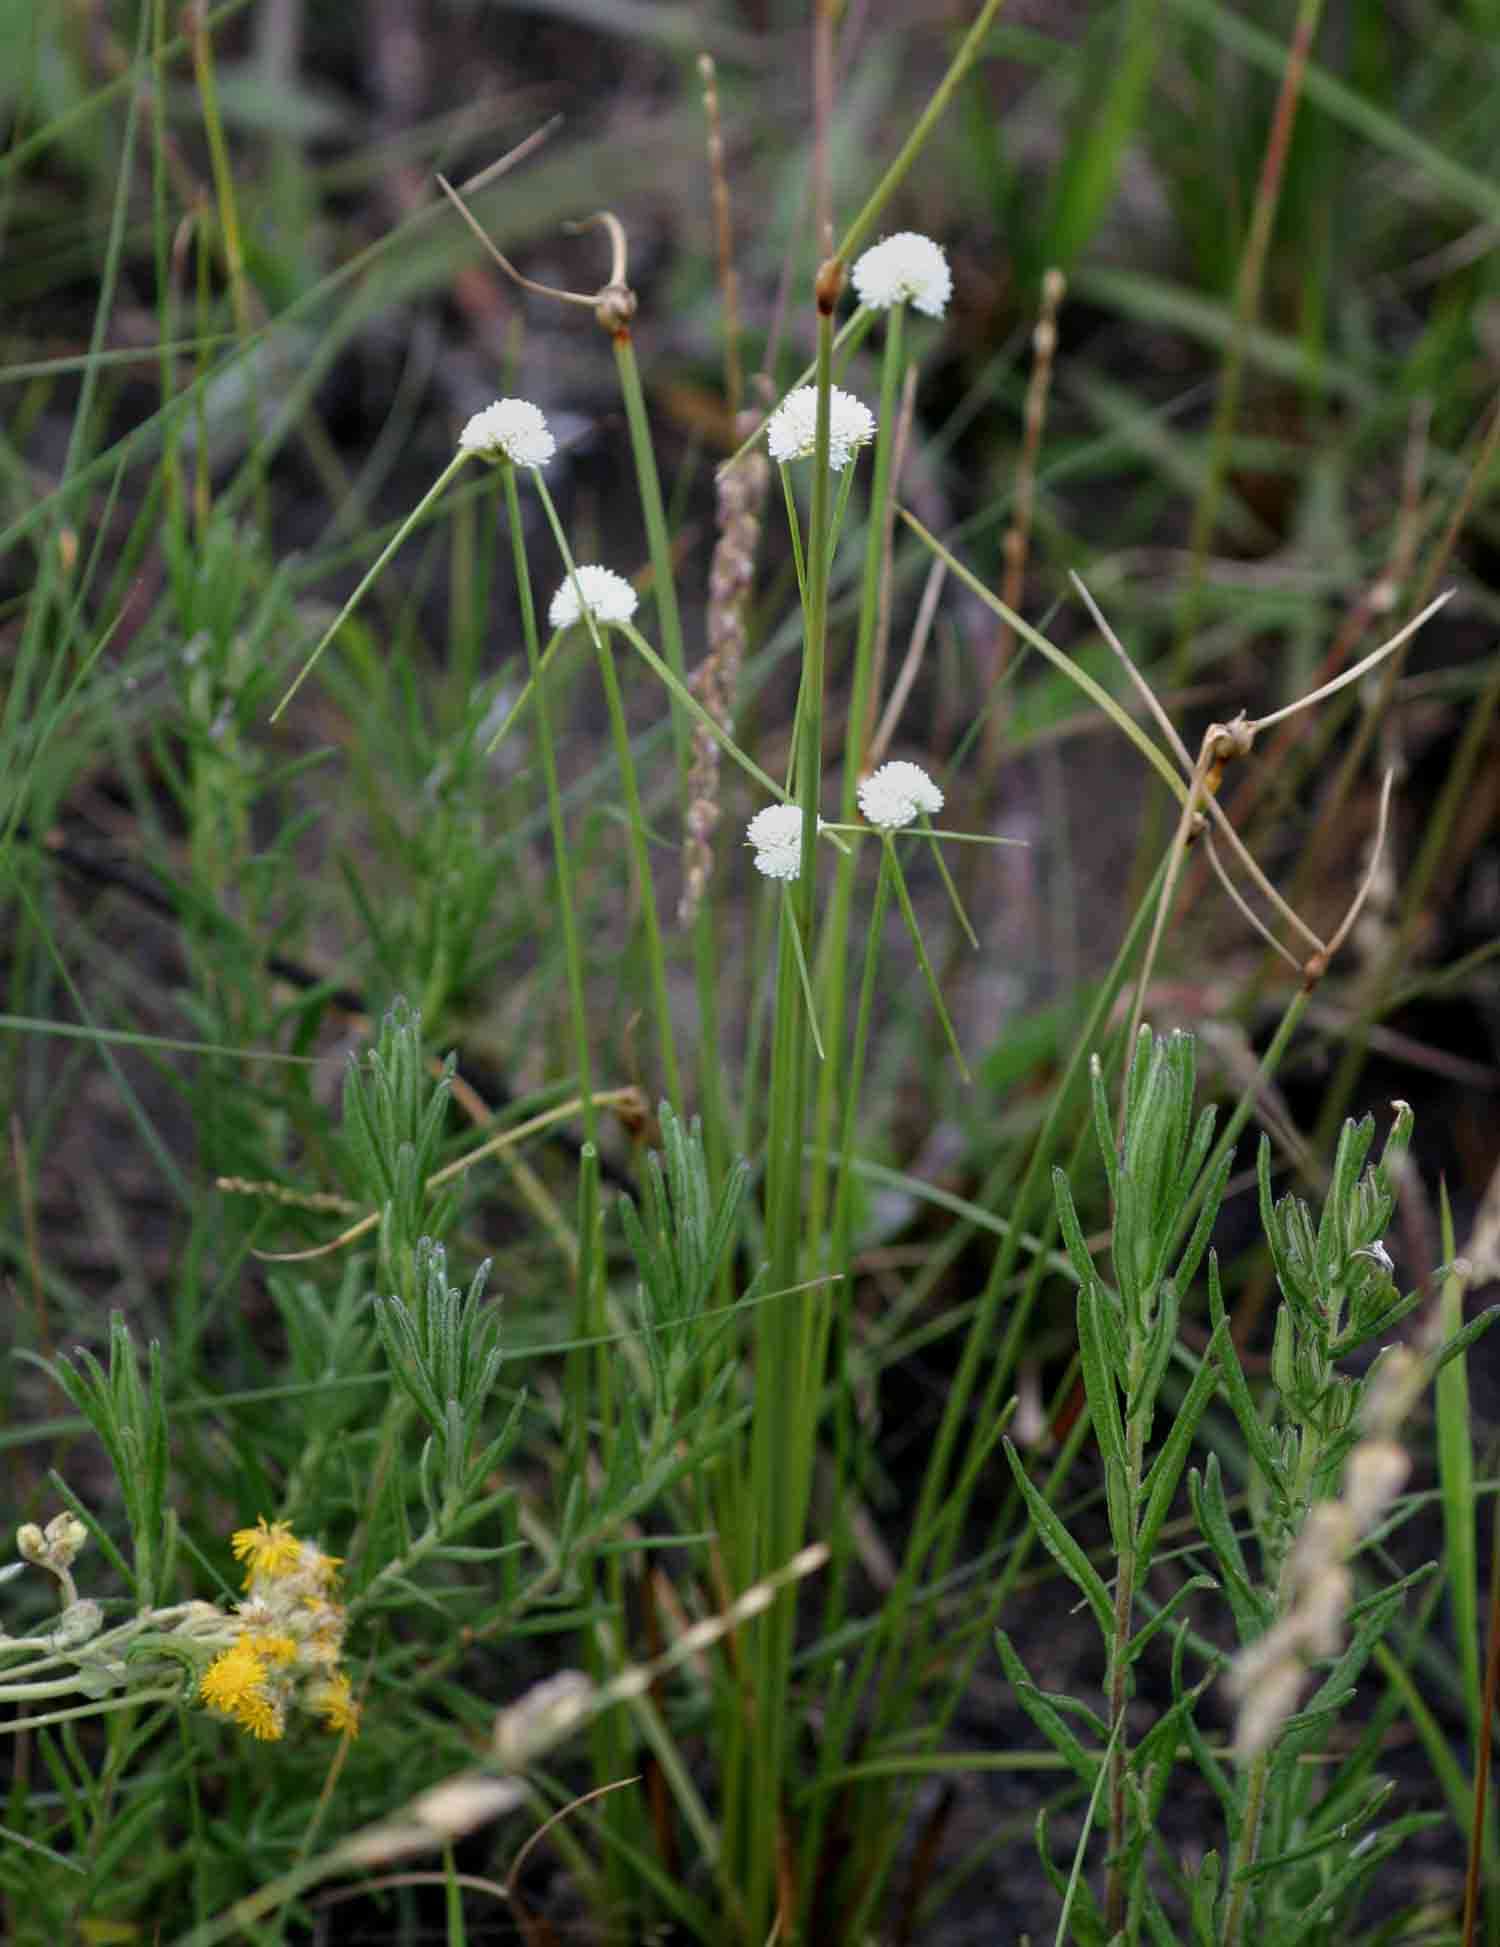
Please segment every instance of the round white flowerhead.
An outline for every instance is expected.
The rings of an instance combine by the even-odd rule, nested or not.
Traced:
[[[767,426],[768,448],[771,458],[779,463],[812,456],[814,451],[818,393],[813,386],[803,386],[790,393],[771,416]],[[830,392],[830,435],[829,460],[832,471],[842,471],[860,447],[872,441],[876,427],[875,417],[862,402],[835,385]]]
[[[764,808],[751,819],[747,827],[747,840],[755,849],[754,865],[764,876],[792,882],[800,876],[801,857],[802,812],[796,803],[778,803]]]
[[[944,795],[925,770],[912,762],[894,761],[883,765],[859,785],[857,794],[861,810],[870,824],[885,830],[897,830],[909,825],[922,813],[935,814],[943,808]]]
[[[861,304],[870,309],[886,309],[906,301],[929,317],[942,318],[951,295],[952,279],[945,253],[934,240],[915,232],[903,232],[890,236],[863,253],[853,266],[852,281]]]
[[[510,398],[496,401],[468,421],[461,432],[458,443],[461,452],[474,453],[497,461],[506,460],[523,467],[542,467],[555,455],[556,442],[540,409],[528,401]]]
[[[630,583],[622,576],[600,565],[580,565],[555,593],[549,608],[549,624],[554,631],[568,629],[579,621],[585,607],[600,624],[624,623],[632,617],[638,605],[638,598]]]

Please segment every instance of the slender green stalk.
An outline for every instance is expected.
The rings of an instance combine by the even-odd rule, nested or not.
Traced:
[[[931,965],[899,862],[894,857],[894,840],[889,832],[882,834],[883,845],[891,852],[898,900],[935,1012],[963,1081],[967,1084],[971,1079],[957,1035],[942,998],[936,975]]]
[[[722,750],[773,800],[785,801],[788,792],[747,755],[724,728],[674,676],[668,666],[633,625],[628,622],[618,625],[620,632],[678,702],[703,725],[719,744]]]
[[[824,1634],[835,1634],[844,1618],[854,1538],[847,1514],[847,1487],[852,1480],[854,1435],[849,1323],[852,1294],[851,1263],[855,1175],[851,1166],[855,1129],[871,1027],[884,924],[891,894],[894,860],[889,847],[882,847],[879,873],[868,923],[858,1006],[844,1088],[838,1150],[840,1164],[834,1213],[830,1266],[837,1281],[832,1292],[831,1323],[832,1356],[829,1366],[833,1391],[834,1475],[841,1488],[835,1499],[832,1551],[823,1618]],[[820,1791],[813,1799],[803,1857],[816,1860],[829,1807],[828,1794]]]
[[[800,987],[796,934],[813,938],[831,513],[830,420],[832,321],[821,309],[818,320],[818,397],[806,573],[803,662],[797,714],[798,732],[793,781],[802,816],[801,871],[785,902],[779,936],[764,1198],[772,1290],[789,1291],[801,1281],[803,1257],[803,1152],[811,1036]],[[800,1545],[809,1488],[822,1374],[808,1369],[818,1330],[814,1315],[830,1302],[821,1294],[767,1303],[758,1311],[755,1354],[758,1376],[751,1432],[750,1481],[756,1519],[741,1546],[742,1587],[789,1559]],[[755,1729],[750,1742],[746,1801],[749,1940],[760,1941],[770,1925],[788,1749],[786,1708],[795,1608],[786,1592],[753,1629]]]
[[[546,683],[541,672],[541,658],[514,466],[506,463],[502,470],[525,645],[532,680],[538,744],[545,779],[558,889],[557,909],[562,935],[569,990],[574,1065],[577,1073],[586,1141],[597,1143],[597,1117],[594,1102],[583,960],[576,913],[574,879],[565,826]],[[532,471],[540,489],[540,473]]]
[[[1108,1817],[1110,1862],[1106,1885],[1105,1928],[1110,1937],[1118,1933],[1124,1922],[1128,1889],[1122,1859],[1132,1825],[1127,1804],[1127,1777],[1130,1755],[1127,1722],[1131,1641],[1139,1567],[1137,1526],[1144,1466],[1145,1428],[1140,1413],[1126,1413],[1127,1462],[1123,1498],[1131,1513],[1131,1532],[1125,1545],[1116,1550],[1113,1635],[1108,1647],[1107,1720],[1110,1728]],[[1131,1337],[1127,1401],[1137,1394],[1146,1366],[1146,1347],[1143,1337]]]
[[[470,456],[460,451],[451,461],[396,530],[322,636],[300,671],[271,713],[270,722],[275,723],[285,711],[335,635],[409,535],[438,500]]]
[[[669,1002],[665,961],[647,839],[647,830],[632,747],[616,670],[609,647],[609,628],[600,626],[587,604],[580,603],[582,614],[597,653],[626,800],[627,815],[639,889],[648,967],[668,1094],[675,1108],[682,1110],[681,1074],[677,1056],[672,1012]],[[535,476],[542,503],[570,578],[576,575],[576,565],[553,500],[538,471]],[[532,686],[537,692],[556,643],[552,643],[533,671]]]
[[[879,872],[866,932],[866,946],[858,1007],[849,1056],[838,1141],[840,1167],[834,1211],[832,1264],[842,1276],[837,1309],[841,1316],[845,1313],[849,1294],[848,1269],[852,1244],[854,1131],[870,1037],[876,980],[881,955],[884,923],[897,866],[891,845],[882,845]],[[835,1373],[843,1369],[836,1361]]]
[[[1434,1381],[1437,1440],[1437,1458],[1445,1536],[1444,1552],[1451,1592],[1452,1628],[1457,1641],[1465,1714],[1476,1748],[1483,1720],[1480,1609],[1476,1531],[1473,1437],[1467,1359],[1461,1356],[1448,1362]],[[1440,1330],[1445,1339],[1455,1336],[1463,1326],[1467,1278],[1451,1268],[1443,1282],[1439,1303]],[[1446,1187],[1441,1198],[1441,1246],[1444,1262],[1451,1265],[1457,1251]]]
[[[628,331],[614,333],[612,340],[634,460],[653,573],[653,594],[660,622],[661,638],[667,664],[680,684],[686,683],[686,662],[670,540],[643,392],[632,339]],[[690,758],[690,730],[679,706],[673,709],[674,746],[680,781],[685,784]]]
[[[910,169],[972,63],[976,58],[1004,0],[986,0],[938,85],[897,154],[842,238],[836,256],[846,263],[868,235],[885,206]]]
[[[888,314],[860,606],[846,727],[840,799],[840,822],[853,822],[864,759],[883,564],[889,541],[889,510],[905,304],[896,304]],[[815,1125],[816,1155],[812,1166],[809,1195],[809,1234],[816,1239],[824,1234],[830,1139],[838,1106],[847,993],[845,975],[857,860],[852,853],[839,859],[819,953],[824,1027],[835,1057],[820,1070]],[[838,1198],[848,1180],[848,1155],[841,1151]],[[842,1257],[829,1260],[835,1274],[847,1270]]]
[[[684,802],[691,759],[690,729],[681,699],[686,696],[686,659],[675,581],[671,544],[633,341],[627,331],[614,335],[614,351],[630,434],[653,571],[653,584],[666,663],[678,683],[672,694],[673,741],[680,792]],[[717,956],[714,943],[715,921],[711,901],[702,902],[694,921],[694,967],[698,1014],[698,1095],[710,1168],[719,1176],[727,1165],[729,1137],[727,1111],[718,1035]],[[679,1079],[672,1086],[673,1101],[681,1109],[685,1103]]]
[[[1229,1903],[1226,1909],[1221,1937],[1222,1947],[1238,1947],[1242,1937],[1245,1914],[1253,1883],[1250,1876],[1257,1857],[1264,1818],[1267,1786],[1273,1753],[1268,1750],[1256,1754],[1247,1771],[1242,1815],[1229,1873]]]
[[[597,650],[625,793],[627,816],[635,864],[650,981],[668,1098],[679,1111],[683,1105],[682,1080],[677,1056],[674,1023],[667,985],[665,960],[644,815],[629,734],[607,630]]]

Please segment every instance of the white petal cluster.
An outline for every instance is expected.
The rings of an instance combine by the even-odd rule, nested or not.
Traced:
[[[777,880],[794,881],[800,876],[801,858],[802,814],[800,806],[793,802],[765,807],[751,819],[747,827],[747,840],[755,849],[754,865],[763,875]]]
[[[459,450],[499,461],[503,459],[523,467],[542,467],[555,455],[556,442],[540,409],[529,401],[514,398],[496,401],[468,421],[459,437]]]
[[[567,629],[580,621],[585,607],[598,623],[606,625],[627,622],[638,607],[638,598],[631,584],[622,576],[602,565],[579,565],[573,575],[563,582],[554,595],[549,610],[549,625],[555,631]]]
[[[883,830],[898,830],[910,824],[922,813],[937,814],[944,805],[944,794],[923,768],[911,762],[893,761],[883,765],[859,785],[857,794],[860,808],[869,823]]]
[[[812,456],[814,451],[817,410],[817,389],[813,386],[803,386],[790,393],[771,416],[767,426],[767,443],[771,458],[779,463]],[[835,385],[830,391],[830,433],[829,460],[832,471],[842,471],[860,447],[872,441],[876,428],[875,416],[861,401]]]
[[[870,309],[886,309],[906,301],[931,318],[942,318],[952,292],[951,274],[945,253],[934,240],[915,232],[903,232],[890,236],[863,253],[852,268],[852,282],[861,304]]]

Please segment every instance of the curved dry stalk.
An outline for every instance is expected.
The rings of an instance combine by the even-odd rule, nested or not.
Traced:
[[[1211,834],[1205,833],[1204,844],[1212,868],[1223,890],[1249,925],[1266,943],[1272,950],[1297,972],[1301,973],[1302,965],[1290,951],[1279,942],[1270,930],[1252,909],[1229,877],[1216,848]]]
[[[1253,859],[1218,801],[1219,777],[1210,784],[1206,780],[1232,756],[1247,755],[1255,732],[1262,726],[1240,716],[1227,725],[1209,725],[1196,766],[1164,709],[1111,628],[1081,579],[1074,572],[1071,577],[1112,650],[1116,654],[1191,781],[1202,766],[1206,784],[1197,806],[1184,805],[1184,819],[1191,809],[1201,811],[1216,825],[1251,880],[1287,922],[1317,950],[1324,945],[1318,935],[1302,921]],[[1233,894],[1242,911],[1249,912]]]
[[[512,1862],[504,1884],[504,1896],[513,1902],[517,1900],[520,1873],[526,1861],[550,1830],[584,1807],[614,1792],[640,1782],[639,1774],[612,1780],[575,1798],[557,1809],[532,1832],[518,1850]]]
[[[1452,597],[1452,589],[1444,593],[1356,665],[1294,703],[1256,720],[1242,713],[1229,722],[1211,724],[1205,733],[1196,765],[1189,760],[1185,745],[1143,675],[1139,672],[1076,571],[1070,576],[1102,635],[1121,663],[1189,778],[1189,789],[1176,829],[1151,934],[1136,987],[1127,1045],[1132,1045],[1143,1014],[1145,997],[1189,842],[1210,821],[1221,832],[1243,870],[1289,926],[1302,935],[1314,951],[1301,962],[1272,935],[1231,882],[1211,838],[1206,845],[1210,863],[1231,901],[1252,928],[1312,986],[1321,979],[1351,930],[1372,889],[1385,838],[1393,774],[1388,773],[1383,785],[1375,846],[1364,880],[1335,934],[1326,942],[1296,912],[1252,857],[1217,799],[1224,766],[1231,760],[1248,756],[1258,732],[1347,686],[1392,653]]]
[[[1394,770],[1387,770],[1382,784],[1375,841],[1364,879],[1344,918],[1323,951],[1323,967],[1318,968],[1318,978],[1343,944],[1354,925],[1375,884],[1387,833],[1389,806],[1395,775]],[[1310,969],[1304,968],[1304,976]]]
[[[1250,723],[1249,728],[1253,735],[1332,695],[1354,682],[1405,643],[1418,629],[1450,600],[1456,591],[1450,588],[1434,599],[1390,638],[1355,665],[1312,692],[1288,705]]]
[[[545,285],[526,277],[499,250],[446,178],[439,173],[436,178],[439,186],[491,258],[519,287],[533,294],[593,310],[600,326],[614,334],[627,326],[636,309],[636,298],[626,282],[627,239],[622,225],[612,212],[602,211],[562,227],[573,234],[596,225],[606,228],[611,240],[611,277],[607,283],[591,293],[576,293]]]
[[[1125,649],[1077,571],[1069,570],[1070,579],[1084,602],[1107,644],[1115,654],[1186,773],[1191,776],[1194,766],[1186,747],[1156,695]]]
[[[581,219],[567,221],[561,226],[567,234],[579,234],[592,227],[603,227],[609,236],[611,245],[611,271],[605,290],[626,285],[628,245],[623,225],[613,212],[602,210]]]

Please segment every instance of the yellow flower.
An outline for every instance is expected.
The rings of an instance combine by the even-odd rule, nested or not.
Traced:
[[[297,1656],[297,1645],[293,1638],[283,1633],[257,1630],[250,1633],[243,1639],[258,1657],[269,1663],[283,1664],[292,1662]]]
[[[205,1704],[233,1720],[260,1740],[280,1739],[283,1729],[281,1712],[266,1690],[267,1664],[251,1643],[242,1638],[213,1660],[200,1679],[199,1694]]]
[[[232,1550],[237,1560],[248,1562],[244,1587],[249,1588],[257,1576],[273,1579],[293,1573],[301,1563],[302,1545],[293,1534],[288,1523],[279,1521],[268,1525],[264,1516],[259,1516],[256,1528],[236,1531],[232,1537]]]
[[[360,1707],[353,1697],[350,1680],[346,1674],[340,1672],[308,1687],[306,1694],[308,1704],[320,1713],[326,1728],[336,1732],[347,1732],[352,1736],[358,1736],[361,1713]]]

